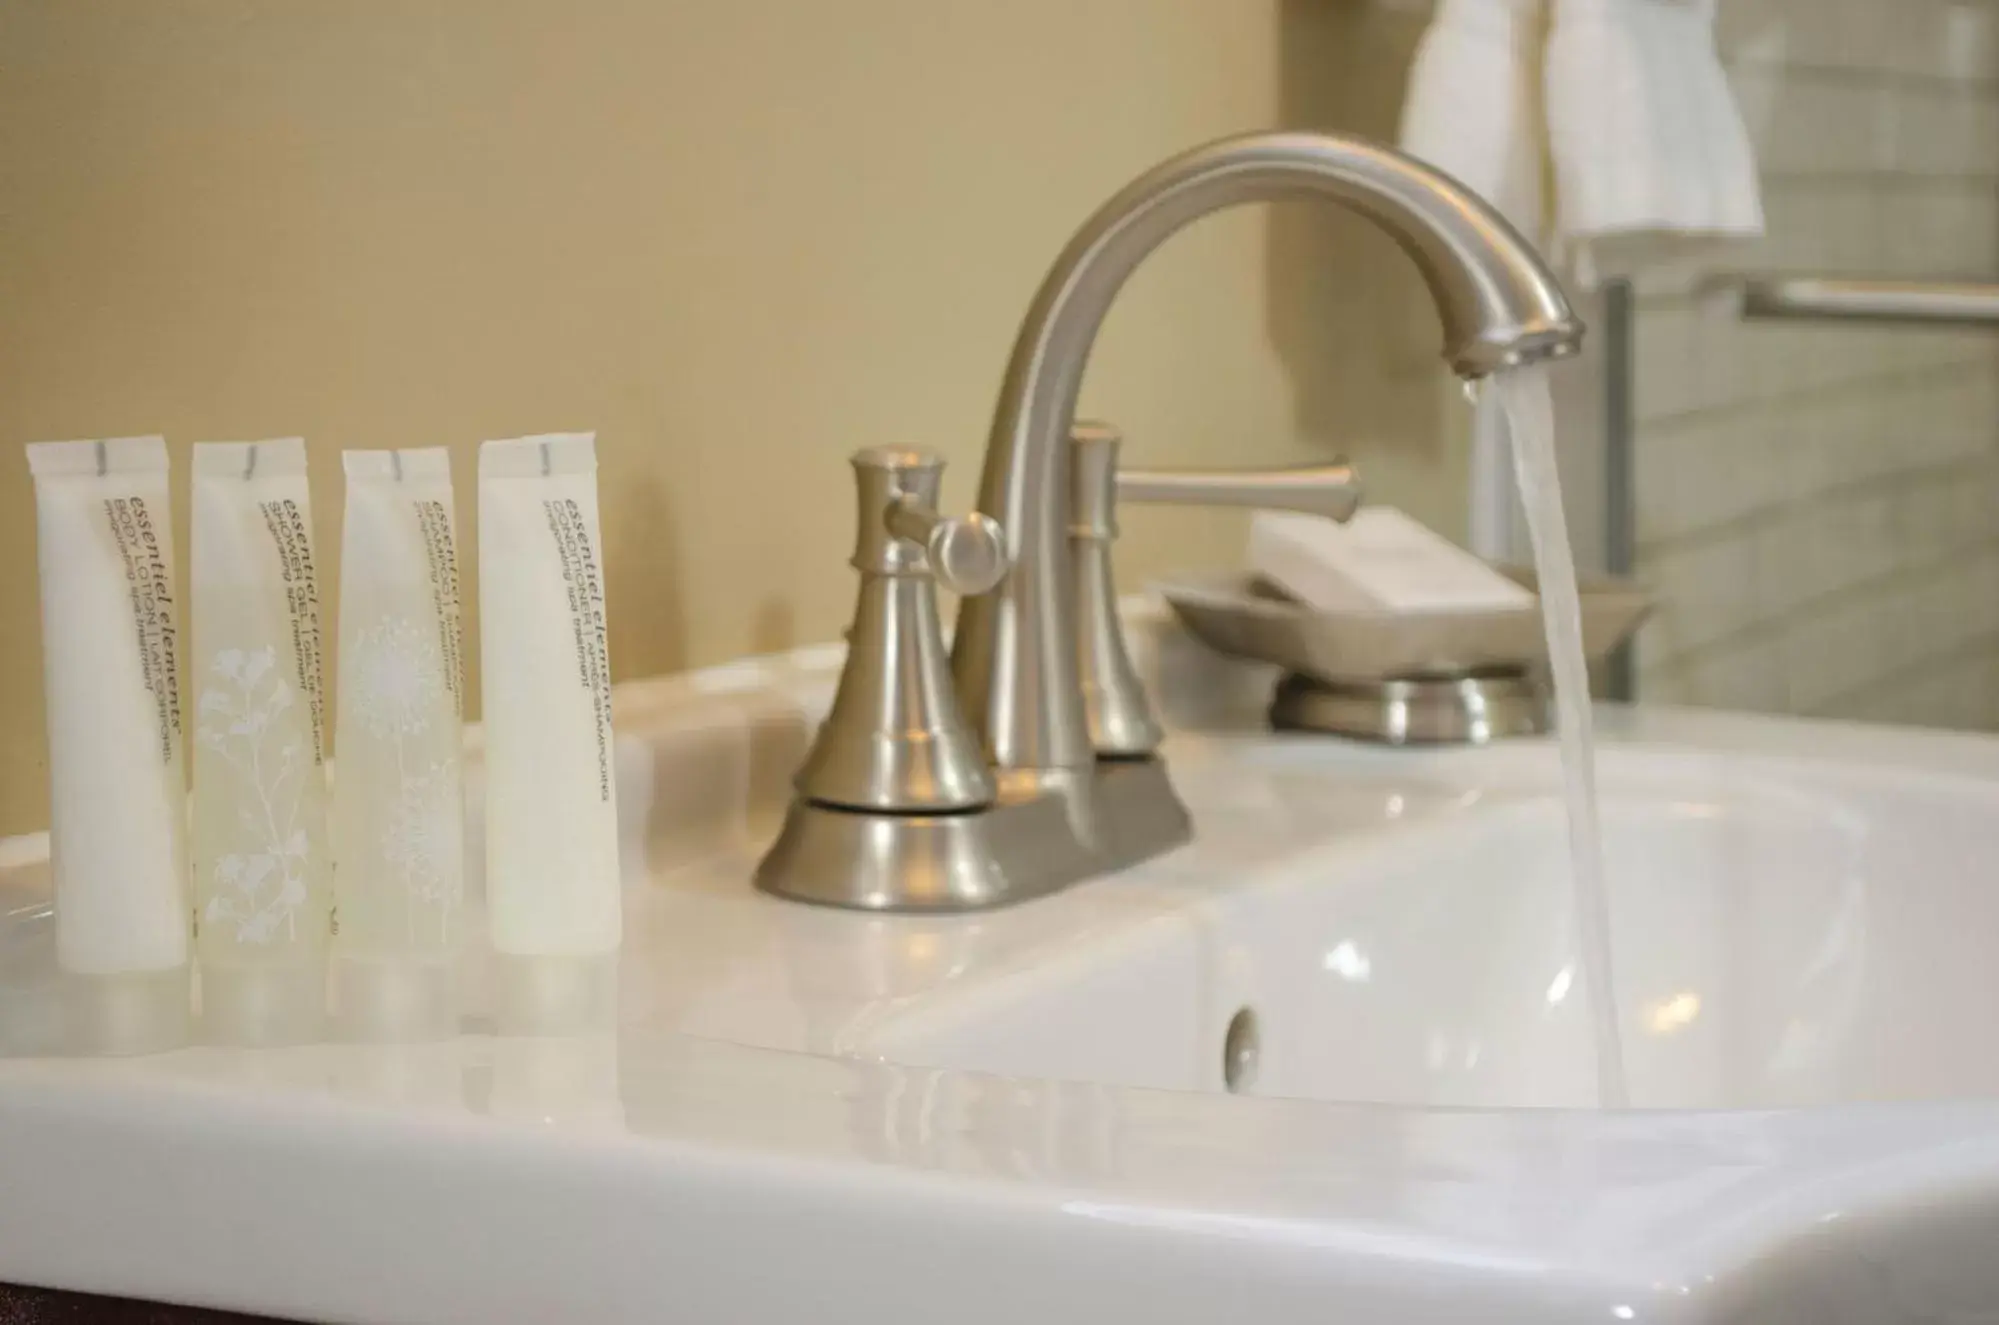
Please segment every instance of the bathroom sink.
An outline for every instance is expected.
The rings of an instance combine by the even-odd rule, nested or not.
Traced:
[[[1182,864],[1193,897],[1179,913],[1096,950],[1080,949],[962,996],[940,998],[870,1035],[861,1046],[894,1061],[1182,1090],[1224,1090],[1229,1026],[1255,1039],[1238,1091],[1323,1100],[1462,1107],[1592,1107],[1597,1099],[1586,999],[1576,962],[1563,803],[1523,767],[1500,794],[1468,785],[1457,802],[1398,832],[1342,833],[1243,877],[1195,853]],[[1977,782],[1613,750],[1600,763],[1618,1009],[1634,1105],[1662,1109],[1792,1108],[1876,1101],[1999,1096],[1999,1040],[1981,1033],[1999,999],[1999,964],[1990,959],[1999,913],[1991,863],[1999,858],[1999,790]],[[1284,750],[1290,779],[1317,764],[1350,795],[1356,785],[1336,745]],[[1323,799],[1296,781],[1263,785],[1308,818]],[[1384,826],[1408,811],[1406,794],[1382,793]],[[1507,755],[1495,752],[1455,763],[1492,771]],[[1258,785],[1234,769],[1235,795]]]
[[[1999,965],[1987,957],[1999,923],[1999,740],[1671,710],[1604,709],[1600,759],[1621,1023],[1636,1110],[1596,1110],[1584,986],[1575,971],[1557,758],[1541,740],[1470,750],[1388,750],[1257,730],[1268,676],[1206,656],[1157,620],[1143,665],[1170,721],[1173,776],[1196,821],[1194,844],[1132,870],[1007,909],[959,916],[857,914],[779,901],[748,886],[839,660],[823,650],[624,686],[616,696],[626,932],[616,1024],[566,1038],[491,1034],[492,963],[467,953],[462,1034],[441,1043],[186,1051],[124,1061],[67,1059],[51,1033],[45,842],[0,844],[0,1279],[327,1321],[786,1319],[1545,1321],[1987,1318],[1999,1310],[1999,1275],[1978,1252],[1999,1234]]]

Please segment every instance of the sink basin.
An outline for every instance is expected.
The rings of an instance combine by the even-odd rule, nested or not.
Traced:
[[[894,1061],[1182,1090],[1222,1090],[1228,1025],[1253,1026],[1257,1048],[1249,1093],[1325,1100],[1454,1107],[1592,1107],[1596,1089],[1586,1005],[1575,956],[1564,806],[1557,795],[1468,793],[1445,814],[1358,842],[1338,835],[1242,882],[1196,855],[1181,864],[1194,897],[1172,921],[1150,924],[1106,951],[1079,951],[961,997],[938,999],[869,1037],[864,1047]],[[1999,1096],[1999,1044],[1978,1033],[1999,995],[1990,937],[1998,932],[1999,795],[1990,785],[1885,772],[1826,772],[1625,752],[1603,759],[1603,819],[1619,1015],[1634,1106],[1672,1109],[1793,1108],[1873,1101]],[[1407,813],[1407,799],[1389,791],[1383,810]],[[1317,799],[1294,789],[1302,813]]]
[[[332,1321],[746,1319],[1267,1321],[1989,1319],[1999,1312],[1999,1273],[1980,1252],[1999,1234],[1999,965],[1988,958],[1999,923],[1999,740],[1729,715],[1607,708],[1598,719],[1617,990],[1636,1110],[1595,1110],[1584,990],[1576,974],[1556,752],[1538,740],[1474,750],[1393,751],[1256,730],[1262,674],[1214,659],[1165,628],[1137,650],[1172,723],[1171,767],[1198,829],[1193,845],[1119,875],[1003,911],[967,916],[864,916],[774,900],[748,886],[838,662],[822,650],[621,687],[616,751],[628,905],[616,1022],[575,1037],[494,1036],[488,954],[465,954],[462,1034],[441,1043],[187,1051],[116,1062],[61,1057],[42,840],[0,842],[0,1280]]]

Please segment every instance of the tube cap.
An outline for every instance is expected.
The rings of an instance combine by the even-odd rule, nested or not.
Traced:
[[[615,952],[584,956],[523,955],[495,953],[493,971],[493,1002],[495,1029],[504,1036],[569,1036],[612,1027],[616,1018],[618,960]]]
[[[456,973],[452,962],[432,960],[370,960],[347,958],[334,963],[334,1025],[343,1040],[406,1043],[453,1038],[458,1032]]]
[[[203,962],[200,972],[201,1034],[207,1043],[242,1046],[273,1046],[309,1043],[322,1039],[325,1024],[326,970],[323,962],[225,965]]]
[[[182,966],[162,970],[101,975],[70,974],[64,981],[64,1051],[82,1055],[127,1056],[162,1052],[186,1046],[190,1038],[190,968]]]

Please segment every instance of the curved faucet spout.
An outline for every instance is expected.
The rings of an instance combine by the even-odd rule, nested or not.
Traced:
[[[1085,364],[1107,309],[1131,272],[1165,238],[1201,216],[1236,203],[1300,196],[1325,198],[1365,215],[1390,234],[1419,267],[1443,319],[1446,361],[1464,377],[1574,352],[1583,332],[1550,270],[1500,215],[1458,182],[1395,151],[1352,139],[1304,133],[1265,133],[1223,140],[1167,161],[1133,181],[1094,214],[1059,255],[1026,314],[1000,394],[981,481],[979,506],[1006,529],[1014,570],[999,590],[962,607],[953,658],[959,696],[1005,786],[1059,779],[1093,763],[1078,677],[1066,535],[1065,445]]]

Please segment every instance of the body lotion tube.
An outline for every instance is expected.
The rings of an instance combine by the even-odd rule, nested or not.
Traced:
[[[347,484],[342,546],[332,818],[335,873],[336,1002],[341,1029],[352,1038],[402,1040],[441,1038],[456,1031],[456,959],[461,938],[464,857],[461,759],[462,647],[455,527],[448,452],[436,449],[344,453]]]
[[[497,1014],[504,1031],[567,1031],[602,1020],[611,1005],[621,927],[621,896],[605,610],[593,435],[565,434],[488,442],[481,449],[479,499],[487,902],[496,957]]]
[[[192,671],[195,710],[194,791],[195,914],[204,1037],[233,1045],[298,1043],[318,1038],[323,1017],[326,955],[331,916],[320,613],[304,442],[197,443],[192,466]]]
[[[136,1053],[174,1047],[187,1036],[189,924],[185,839],[186,800],[178,678],[179,660],[166,447],[161,438],[31,444],[26,450],[36,486],[51,797],[51,851],[58,964],[66,975],[67,1046],[81,1052]]]

